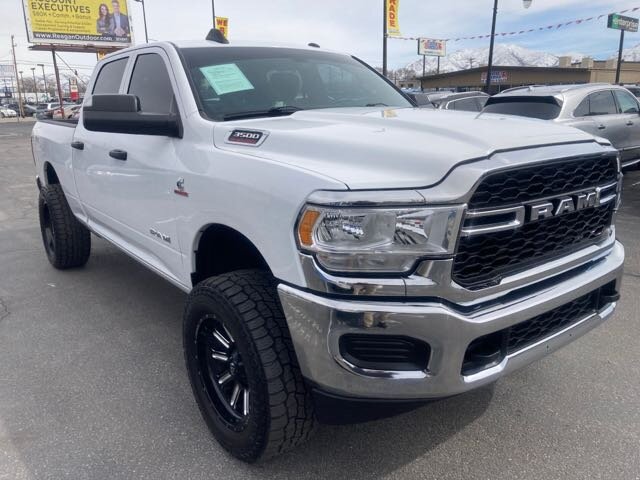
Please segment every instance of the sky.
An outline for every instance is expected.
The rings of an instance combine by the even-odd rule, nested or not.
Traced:
[[[215,0],[216,15],[229,17],[229,41],[249,41],[272,42],[304,45],[313,41],[325,48],[352,53],[374,66],[381,66],[383,0]],[[413,37],[448,38],[486,34],[490,33],[493,2],[489,0],[400,0],[399,23],[403,35]],[[517,31],[640,6],[640,0],[534,0],[530,9],[524,9],[521,0],[500,0],[497,31]],[[606,59],[617,53],[619,33],[606,28],[606,17],[598,22],[594,21],[577,26],[496,39],[498,43],[514,43],[530,49],[556,54],[578,53]],[[145,0],[149,38],[156,40],[176,40],[204,38],[211,25],[211,0]],[[26,74],[34,64],[43,63],[48,73],[52,73],[51,53],[45,52],[32,52],[28,48],[22,10],[22,0],[0,0],[0,63],[11,63],[11,34],[15,35],[17,61]],[[389,39],[389,68],[398,68],[418,59],[415,42]],[[60,53],[61,57],[81,74],[89,75],[96,62],[95,54]],[[141,3],[128,0],[136,44],[145,42]],[[448,42],[449,52],[464,48],[488,47],[489,39]],[[640,33],[627,33],[625,47],[630,47],[640,43]],[[41,73],[39,66],[35,74]]]

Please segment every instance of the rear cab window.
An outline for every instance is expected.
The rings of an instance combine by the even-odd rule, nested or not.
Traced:
[[[95,94],[117,94],[119,91],[125,69],[128,61],[128,57],[124,57],[107,63],[102,66],[95,81],[92,93]]]

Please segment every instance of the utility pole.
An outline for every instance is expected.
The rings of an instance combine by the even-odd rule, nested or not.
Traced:
[[[24,118],[24,109],[22,101],[22,95],[20,85],[18,78],[18,73],[16,60],[15,51],[14,35],[11,35],[12,53],[13,58],[14,70],[16,81],[18,93],[19,108],[20,110],[19,115]]]
[[[36,64],[42,68],[43,80],[44,84],[45,102],[48,101],[48,91],[46,77],[44,68],[44,64]]]
[[[621,30],[620,35],[620,41],[618,57],[615,80],[615,84],[619,84],[620,82],[620,78],[622,62],[622,58],[624,42],[624,38],[625,30]]]
[[[387,0],[383,0],[383,76],[387,77],[387,40],[388,36],[387,27]]]
[[[54,71],[55,72],[56,82],[59,100],[61,117],[64,118],[63,100],[62,93],[62,88],[60,82],[59,70],[57,65],[56,54],[55,49],[52,48],[52,52]]]

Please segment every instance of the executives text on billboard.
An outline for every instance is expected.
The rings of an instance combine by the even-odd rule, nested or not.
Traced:
[[[127,0],[23,0],[28,39],[31,43],[61,45],[89,45],[119,47],[129,46],[132,42],[131,20],[128,15],[128,9]]]

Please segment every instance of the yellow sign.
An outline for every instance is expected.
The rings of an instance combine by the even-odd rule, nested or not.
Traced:
[[[215,23],[216,27],[214,28],[218,29],[228,40],[228,27],[229,19],[226,17],[220,17],[216,16],[215,19]]]
[[[387,26],[387,34],[390,36],[399,36],[401,35],[398,18],[398,15],[400,0],[385,0],[386,2],[387,20],[386,18]]]
[[[132,32],[127,0],[23,0],[23,5],[29,42],[41,44],[68,45],[87,45],[125,47],[132,43]]]

